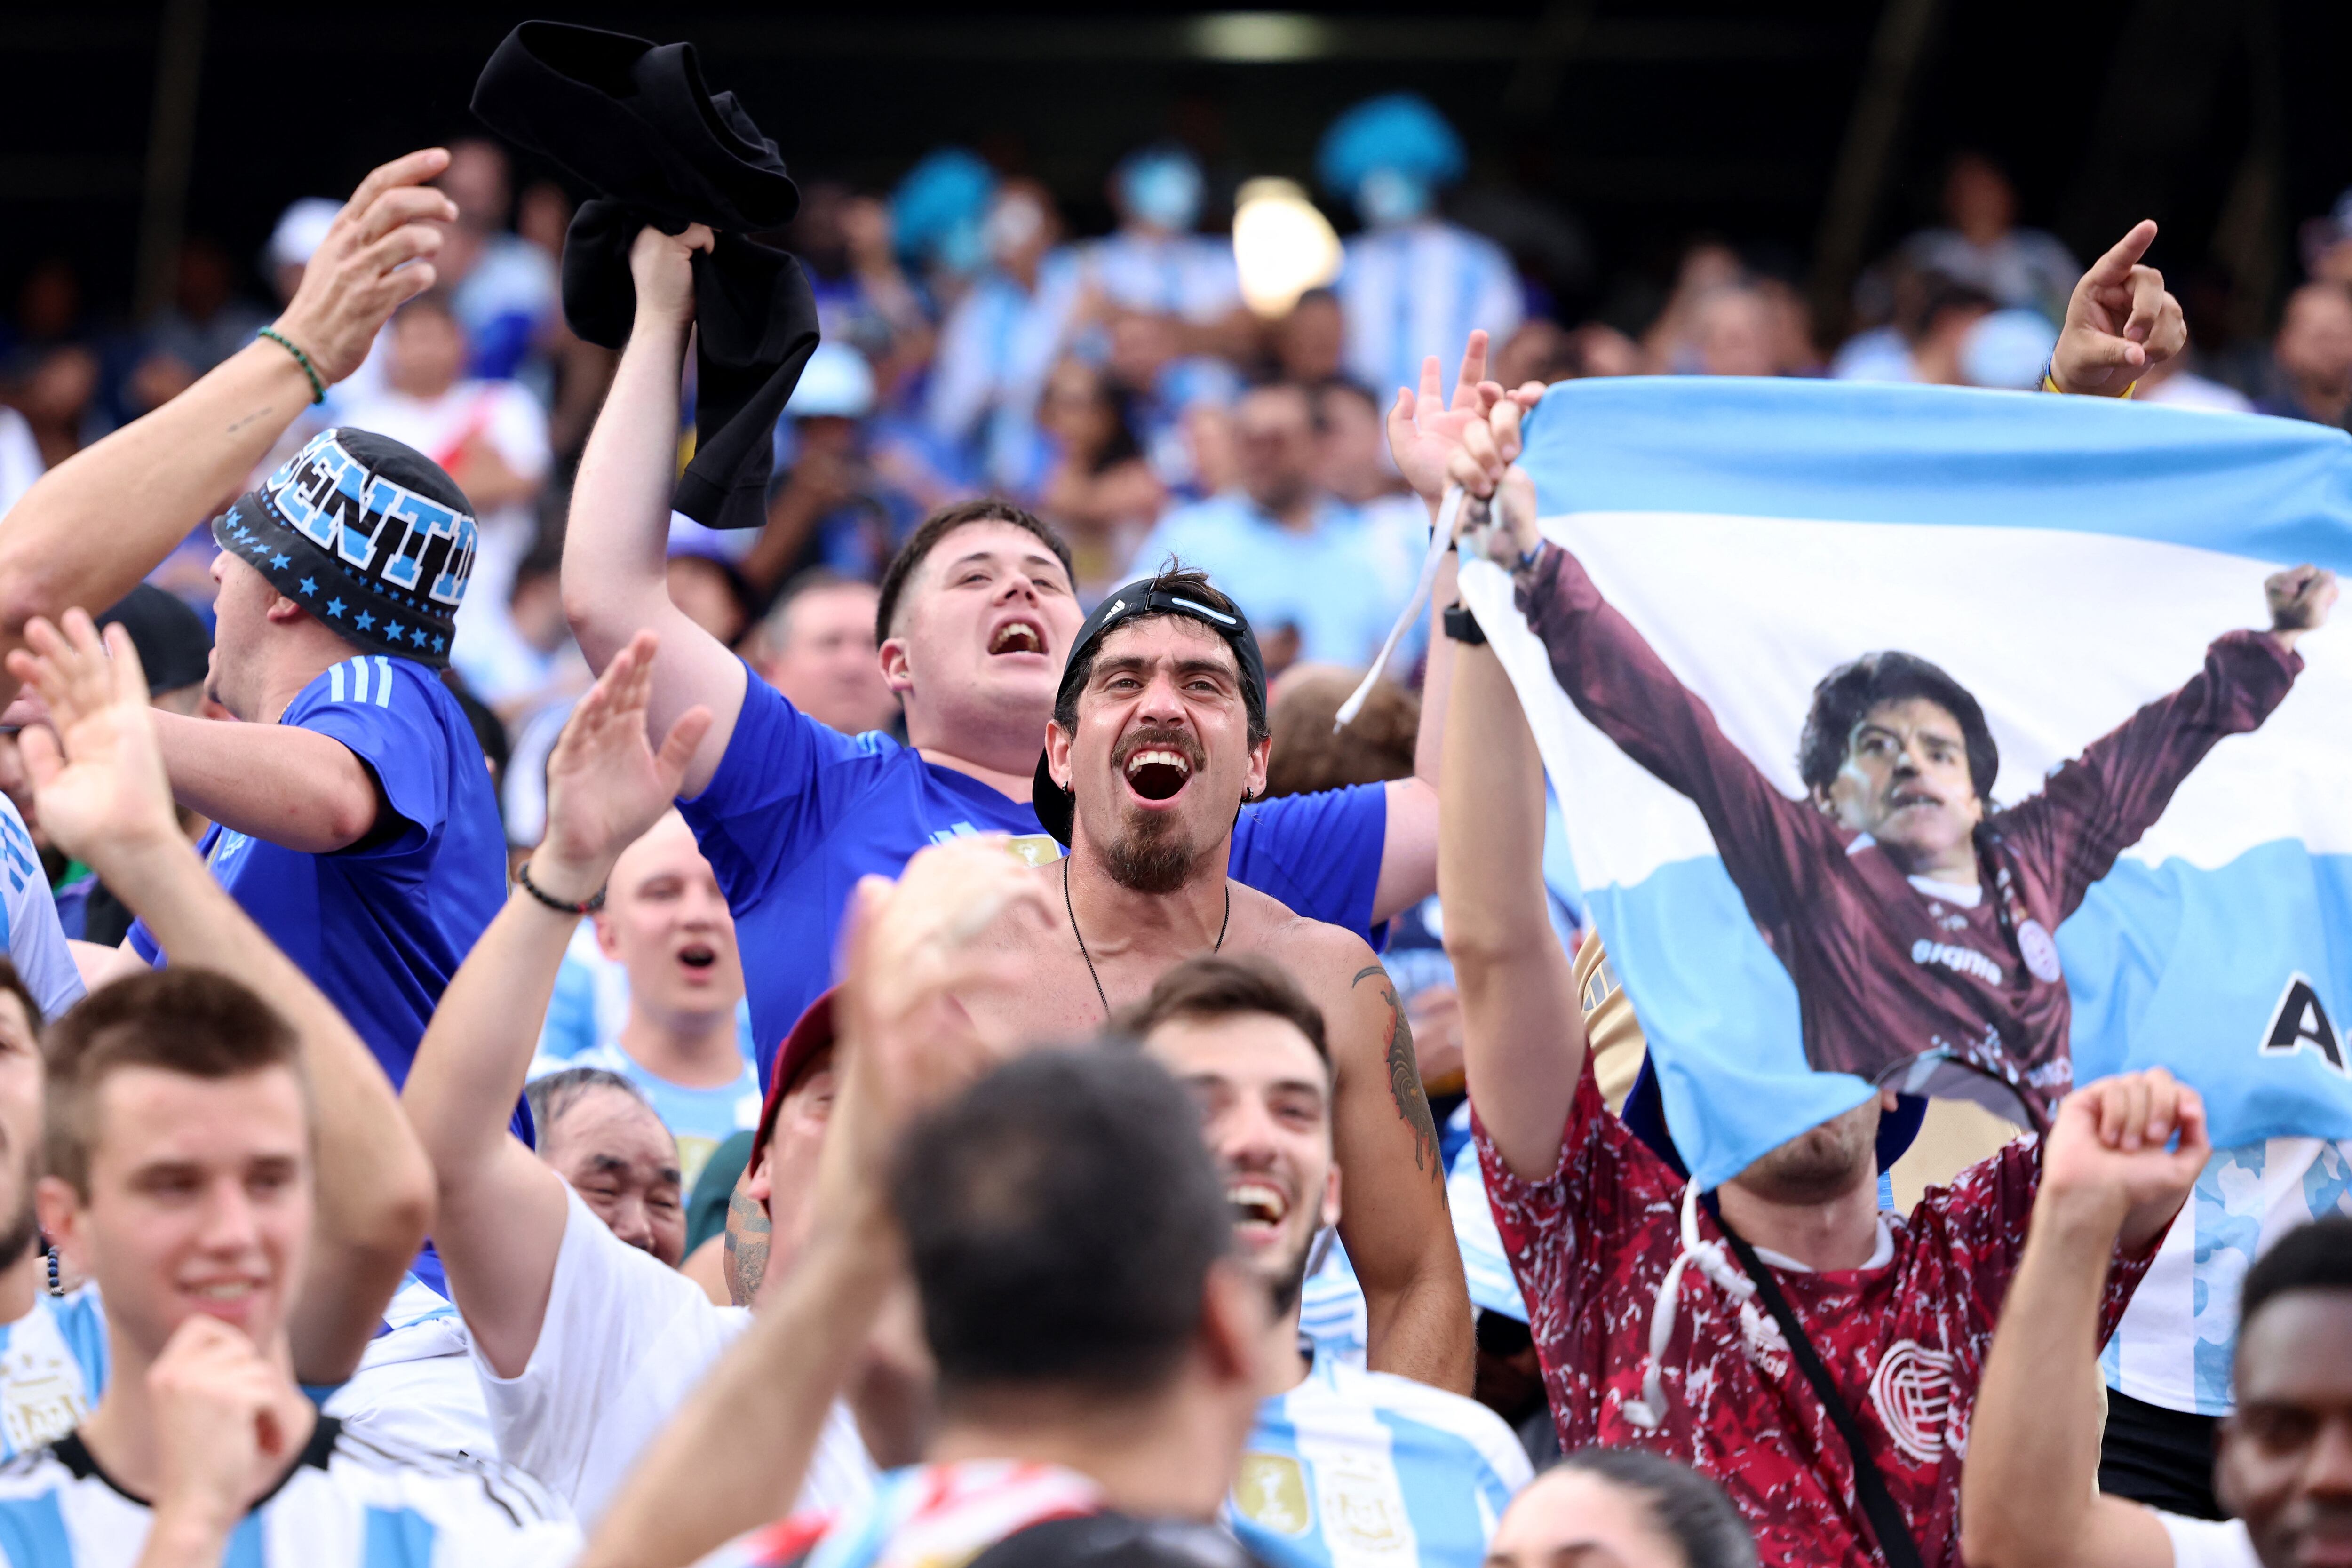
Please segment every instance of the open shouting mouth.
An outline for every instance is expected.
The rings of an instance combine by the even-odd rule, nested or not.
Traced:
[[[1131,793],[1141,801],[1156,805],[1170,803],[1187,786],[1197,768],[1195,748],[1183,740],[1141,736],[1125,748],[1118,768]]]
[[[1027,657],[1043,660],[1049,651],[1045,631],[1040,621],[1026,616],[1013,616],[1000,623],[992,633],[986,650],[992,657]]]

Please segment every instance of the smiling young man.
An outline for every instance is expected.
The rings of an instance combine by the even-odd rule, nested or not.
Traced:
[[[1033,872],[1064,918],[1043,925],[1005,921],[985,940],[1024,967],[1028,985],[972,999],[973,1018],[987,1036],[1006,1043],[1087,1038],[1179,962],[1200,952],[1259,953],[1290,973],[1327,1019],[1335,1075],[1334,1132],[1354,1197],[1339,1225],[1369,1305],[1369,1364],[1467,1394],[1472,1359],[1469,1307],[1445,1204],[1438,1142],[1412,1053],[1411,1029],[1387,973],[1360,936],[1303,916],[1229,875],[1238,814],[1265,787],[1269,742],[1263,668],[1248,622],[1203,575],[1178,569],[1115,590],[1076,636],[1033,782],[1038,816],[1070,851]]]
[[[45,820],[156,929],[177,964],[105,985],[48,1031],[38,1098],[46,1167],[37,1195],[42,1227],[104,1304],[103,1352],[81,1370],[107,1384],[87,1420],[0,1471],[0,1557],[11,1563],[173,1564],[358,1563],[385,1537],[442,1563],[558,1561],[579,1539],[562,1512],[520,1476],[319,1411],[295,1381],[298,1353],[310,1377],[340,1382],[387,1321],[385,1308],[431,1218],[430,1172],[382,1071],[347,1024],[205,872],[179,832],[135,651],[119,627],[104,647],[86,616],[71,612],[62,631],[36,620],[11,671],[37,689],[60,733],[30,731],[25,747]]]
[[[1331,1074],[1322,1014],[1282,971],[1262,958],[1208,955],[1187,960],[1168,972],[1117,1025],[1189,1088],[1201,1110],[1203,1135],[1218,1161],[1233,1215],[1236,1256],[1269,1289],[1275,1320],[1269,1359],[1278,1390],[1261,1405],[1227,1506],[1230,1522],[1254,1556],[1276,1568],[1328,1568],[1363,1551],[1391,1552],[1438,1568],[1477,1568],[1496,1521],[1532,1471],[1511,1429],[1482,1404],[1409,1379],[1354,1369],[1329,1358],[1309,1358],[1299,1335],[1300,1289],[1318,1236],[1343,1213],[1341,1170],[1333,1158]]]
[[[252,991],[203,969],[176,969],[110,984],[49,1032],[43,1224],[74,1267],[93,1279],[106,1304],[110,1382],[95,1410],[72,1432],[0,1468],[0,1558],[26,1568],[137,1561],[146,1568],[210,1568],[224,1562],[373,1564],[388,1539],[438,1563],[561,1563],[578,1548],[578,1531],[557,1504],[525,1477],[499,1464],[361,1435],[319,1411],[294,1379],[288,1330],[311,1242],[316,1118],[295,1032]]]
[[[846,737],[801,711],[683,616],[665,588],[665,553],[682,365],[694,308],[689,259],[710,237],[698,226],[675,237],[645,229],[631,257],[639,301],[631,339],[584,455],[566,538],[563,590],[574,633],[592,664],[602,666],[641,627],[658,631],[665,651],[650,712],[656,725],[704,705],[715,721],[685,775],[683,810],[728,893],[746,952],[749,998],[763,1077],[787,1028],[826,987],[847,892],[863,874],[892,875],[925,844],[971,833],[1004,832],[1040,860],[1059,852],[1031,808],[1032,766],[1054,706],[1056,679],[1081,620],[1066,545],[1034,516],[1003,500],[969,500],[937,511],[910,536],[882,579],[875,626],[884,679],[903,701],[907,745],[877,734]],[[1246,811],[1233,834],[1233,875],[1306,915],[1362,933],[1433,891],[1437,701],[1424,707],[1423,770],[1408,781],[1274,802]],[[1438,493],[1445,458],[1461,427],[1502,394],[1484,382],[1485,335],[1475,333],[1452,408],[1445,405],[1432,359],[1418,394],[1402,393],[1389,426],[1401,468],[1428,499]],[[1435,649],[1431,689],[1442,692],[1445,647]]]

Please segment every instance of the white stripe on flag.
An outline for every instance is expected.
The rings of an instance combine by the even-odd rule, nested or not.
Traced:
[[[349,661],[354,670],[352,700],[356,703],[364,704],[369,698],[369,670],[365,657],[361,657]]]
[[[393,675],[386,657],[377,656],[378,677],[375,701],[380,708],[388,708],[393,695]]]
[[[344,700],[344,683],[342,664],[339,662],[330,667],[328,673],[330,679],[330,701],[339,703]]]

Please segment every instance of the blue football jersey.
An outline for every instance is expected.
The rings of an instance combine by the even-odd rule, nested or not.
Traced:
[[[370,1047],[395,1086],[402,1084],[427,1021],[451,976],[505,900],[505,839],[483,753],[462,709],[431,668],[405,659],[369,654],[335,663],[303,689],[278,721],[331,736],[346,746],[373,772],[397,822],[362,845],[322,856],[296,851],[215,825],[198,845],[217,878],[253,919],[338,1008]],[[130,940],[152,963],[159,948],[142,921],[133,926]]]

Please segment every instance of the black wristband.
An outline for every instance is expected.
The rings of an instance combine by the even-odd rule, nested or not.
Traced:
[[[552,896],[536,885],[530,877],[529,861],[517,867],[516,878],[519,885],[539,902],[552,910],[575,915],[592,914],[600,911],[605,905],[605,890],[601,888],[585,901],[578,903],[566,902]]]
[[[1488,640],[1475,616],[1466,605],[1457,602],[1444,609],[1441,618],[1442,629],[1449,638],[1467,645],[1484,645]]]

